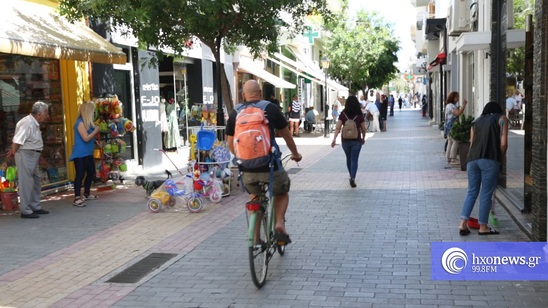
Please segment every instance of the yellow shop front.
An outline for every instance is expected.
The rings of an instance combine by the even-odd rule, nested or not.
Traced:
[[[50,120],[41,126],[44,148],[41,156],[40,165],[43,189],[53,188],[64,184],[74,177],[74,167],[68,161],[73,142],[73,126],[77,116],[79,104],[90,99],[91,93],[90,63],[122,64],[126,63],[126,54],[94,32],[83,23],[71,24],[54,11],[54,1],[25,1],[19,0],[3,4],[3,8],[0,12],[0,163],[4,168],[15,163],[4,158],[11,143],[16,123],[22,118],[30,113],[33,103],[40,100],[50,104]]]

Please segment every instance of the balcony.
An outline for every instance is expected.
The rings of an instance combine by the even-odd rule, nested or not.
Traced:
[[[427,40],[438,40],[440,37],[441,31],[444,30],[446,23],[446,18],[428,18],[430,19],[426,19],[425,32],[426,41]]]

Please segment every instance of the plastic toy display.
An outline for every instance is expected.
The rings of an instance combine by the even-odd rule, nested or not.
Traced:
[[[230,194],[231,171],[227,168],[230,158],[230,154],[227,148],[223,146],[223,142],[216,140],[216,136],[213,130],[207,132],[201,128],[201,133],[197,132],[198,139],[205,138],[198,141],[197,152],[189,156],[199,158],[196,160],[190,159],[186,170],[180,169],[175,164],[169,157],[165,151],[161,149],[155,149],[163,153],[178,171],[180,176],[178,179],[168,179],[157,189],[152,193],[148,202],[148,208],[151,212],[168,211],[178,211],[185,205],[190,212],[199,212],[203,209],[204,203],[204,198],[208,198],[210,202],[217,203],[221,201],[222,197]]]
[[[122,116],[122,103],[115,94],[106,98],[97,98],[93,100],[96,108],[95,113],[95,123],[100,127],[100,134],[97,135],[96,147],[93,154],[96,161],[96,176],[105,184],[108,180],[124,182],[124,179],[121,173],[127,171],[127,166],[124,159],[124,155],[126,152],[126,143],[119,138],[128,133],[135,131],[135,127],[132,121]]]

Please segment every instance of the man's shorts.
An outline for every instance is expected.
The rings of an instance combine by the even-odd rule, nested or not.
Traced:
[[[256,183],[261,182],[269,183],[270,179],[270,173],[268,172],[255,173],[251,172],[243,172],[242,178],[243,184],[249,194],[258,195],[261,193],[259,185]],[[282,170],[283,171],[275,171],[273,181],[274,185],[270,187],[273,191],[273,195],[281,195],[289,192],[290,188],[290,180],[286,171]]]

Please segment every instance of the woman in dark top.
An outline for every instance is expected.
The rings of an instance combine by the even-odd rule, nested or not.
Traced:
[[[331,145],[333,148],[336,144],[336,139],[341,130],[342,126],[350,119],[354,120],[358,129],[358,139],[345,139],[341,137],[342,146],[346,156],[346,163],[350,178],[349,180],[351,187],[356,187],[355,180],[358,167],[358,160],[362,145],[365,143],[365,137],[366,131],[364,118],[361,109],[361,105],[356,96],[349,96],[346,101],[344,109],[339,116],[336,127],[333,140]]]
[[[461,219],[459,230],[459,235],[466,235],[470,233],[467,223],[478,195],[480,196],[479,222],[480,225],[479,235],[499,234],[497,230],[488,227],[487,223],[492,204],[492,196],[497,184],[500,168],[507,150],[508,120],[504,114],[500,105],[495,102],[489,102],[484,108],[481,116],[474,121],[470,134],[471,143],[467,159],[468,190],[461,213]]]

